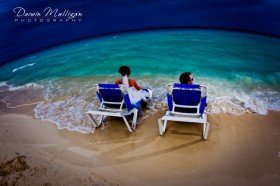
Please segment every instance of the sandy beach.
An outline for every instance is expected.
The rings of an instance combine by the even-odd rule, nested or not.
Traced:
[[[34,118],[33,105],[24,106],[15,108],[7,108],[5,104],[0,103],[0,185],[105,185],[231,185],[280,185],[280,112],[270,112],[266,115],[247,114],[239,116],[226,114],[208,115],[211,123],[208,139],[202,141],[201,126],[197,124],[189,124],[170,122],[165,136],[159,136],[157,118],[162,116],[163,112],[158,113],[143,121],[134,133],[130,134],[121,119],[109,119],[104,127],[98,128],[94,134],[85,134],[77,132],[70,132],[65,129],[59,130],[56,125],[49,122],[42,122]]]

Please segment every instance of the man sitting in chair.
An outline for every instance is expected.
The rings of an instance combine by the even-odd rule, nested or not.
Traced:
[[[192,72],[185,72],[181,74],[179,79],[181,84],[193,84],[193,79],[191,73]]]
[[[204,111],[206,106],[206,98],[207,88],[204,86],[196,84],[193,84],[193,79],[190,72],[185,72],[180,75],[179,81],[180,79],[180,84],[178,83],[169,84],[167,87],[167,98],[168,110],[163,117],[158,119],[158,123],[160,135],[163,135],[166,131],[168,121],[190,122],[193,123],[201,123],[203,127],[202,126],[202,131],[203,139],[207,139],[210,124],[207,120],[207,115]]]
[[[181,74],[179,80],[181,84],[193,84],[193,78],[191,72],[185,72]],[[206,96],[206,92],[204,91],[207,91],[203,88],[201,91],[202,97]],[[206,106],[207,108],[207,104],[206,102]]]

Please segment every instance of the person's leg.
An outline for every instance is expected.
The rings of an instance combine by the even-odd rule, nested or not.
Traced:
[[[143,109],[147,109],[147,102],[146,101],[142,101],[141,104],[141,108]]]

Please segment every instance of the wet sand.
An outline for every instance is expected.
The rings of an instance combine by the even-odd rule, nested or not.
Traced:
[[[105,126],[97,129],[94,134],[85,134],[57,129],[56,125],[48,122],[42,122],[34,118],[33,106],[29,105],[15,108],[7,108],[4,103],[0,103],[0,164],[19,156],[24,156],[29,168],[22,171],[16,172],[3,176],[0,169],[0,182],[19,185],[157,185],[280,185],[280,112],[270,112],[265,116],[250,114],[238,116],[225,114],[209,115],[210,127],[208,139],[202,141],[201,126],[197,124],[189,124],[170,122],[165,136],[159,136],[157,120],[164,112],[160,112],[143,121],[134,133],[130,134],[121,119],[109,119]]]

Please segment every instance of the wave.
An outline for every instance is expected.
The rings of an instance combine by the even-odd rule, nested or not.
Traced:
[[[9,92],[10,91],[12,91],[28,88],[43,88],[44,86],[37,83],[29,83],[22,85],[18,85],[10,84],[10,86],[7,82],[3,81],[4,82],[0,82],[0,88],[4,87],[8,87]]]
[[[3,92],[7,91],[9,87],[7,83],[8,82],[0,82],[0,93]]]
[[[44,100],[43,86],[36,83],[29,83],[20,86],[10,85],[5,82],[1,82],[0,85],[0,101],[6,103],[7,107],[10,108],[14,108],[27,105],[35,105],[40,102]]]
[[[280,92],[268,91],[261,92],[257,91],[258,92],[247,93],[249,94],[243,93],[238,93],[226,96],[209,96],[208,106],[207,111],[209,114],[213,114],[226,113],[236,115],[241,115],[247,113],[255,113],[261,115],[267,115],[267,114],[269,110],[274,111],[280,111]]]
[[[27,67],[32,66],[37,63],[31,63],[26,65],[25,65],[18,68],[14,68],[12,71],[13,73],[19,70],[23,69]]]
[[[13,91],[27,88],[43,88],[43,85],[40,85],[36,83],[26,83],[28,84],[17,86],[13,85],[9,85],[9,91]]]
[[[39,89],[43,89],[44,86],[36,83],[29,83],[22,85],[15,85],[11,84],[10,86],[7,82],[0,82],[0,92],[9,91],[13,91],[25,89],[30,88]]]
[[[0,87],[7,86],[7,82],[3,81],[4,82],[0,82]]]

